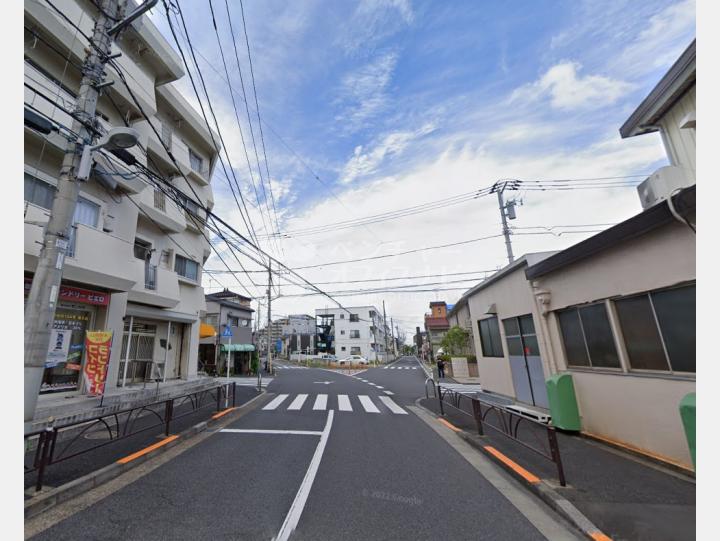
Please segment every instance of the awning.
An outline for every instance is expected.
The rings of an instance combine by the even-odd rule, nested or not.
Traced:
[[[221,344],[221,351],[228,351],[233,352],[237,351],[244,352],[248,352],[255,351],[255,346],[251,344]]]
[[[216,336],[216,331],[213,325],[200,322],[200,338],[207,338]]]

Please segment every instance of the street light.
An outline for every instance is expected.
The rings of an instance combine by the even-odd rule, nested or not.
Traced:
[[[137,144],[139,140],[139,133],[135,129],[127,127],[116,127],[110,129],[107,134],[103,136],[97,144],[84,146],[76,178],[82,181],[87,181],[89,177],[92,164],[92,153],[101,148],[106,148],[109,150],[115,150],[131,148]]]

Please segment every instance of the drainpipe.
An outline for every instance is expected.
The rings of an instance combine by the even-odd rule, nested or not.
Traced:
[[[168,356],[168,352],[170,345],[169,341],[170,339],[170,330],[172,323],[168,320],[165,351],[164,356],[163,379],[163,383],[167,382],[166,381],[166,372]]]
[[[546,347],[550,357],[549,365],[554,375],[559,372],[558,366],[551,338],[548,324],[549,310],[551,299],[551,292],[541,288],[538,281],[532,281],[531,284],[533,290],[536,306],[541,316],[540,321],[540,325]]]

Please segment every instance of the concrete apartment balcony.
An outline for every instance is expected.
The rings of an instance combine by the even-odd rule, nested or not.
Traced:
[[[185,212],[173,201],[162,192],[149,185],[140,194],[135,200],[143,211],[164,230],[170,232],[179,233],[185,230],[186,224]]]
[[[128,296],[129,301],[165,308],[174,308],[180,301],[180,290],[177,275],[174,271],[153,265],[147,267],[145,261],[138,259],[134,259],[132,266],[136,282]]]
[[[137,282],[131,266],[132,252],[132,244],[126,241],[89,226],[78,224],[74,229],[63,271],[63,279],[117,291],[129,291]],[[28,203],[24,226],[24,266],[25,270],[34,272],[37,266],[44,228],[49,216],[49,211]]]

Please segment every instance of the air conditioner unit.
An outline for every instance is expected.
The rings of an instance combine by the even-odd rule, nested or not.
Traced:
[[[691,186],[695,181],[690,171],[678,166],[665,166],[657,170],[638,186],[637,189],[643,209],[647,209],[667,199],[674,190]]]

